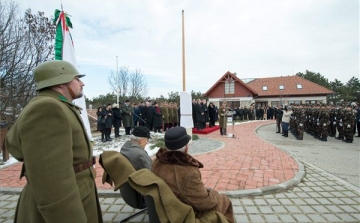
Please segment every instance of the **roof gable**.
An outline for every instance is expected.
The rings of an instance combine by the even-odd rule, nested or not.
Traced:
[[[229,71],[227,71],[208,91],[204,93],[204,96],[207,96],[215,87],[221,83],[223,83],[231,79],[235,82],[237,82],[245,88],[252,92],[253,94],[257,95],[257,92],[250,86],[246,84],[234,74]]]

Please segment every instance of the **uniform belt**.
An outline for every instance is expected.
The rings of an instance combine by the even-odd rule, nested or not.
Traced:
[[[91,167],[91,166],[95,165],[96,161],[96,158],[95,157],[91,157],[93,158],[87,161],[82,163],[76,164],[73,166],[75,174],[76,173],[80,172],[86,169]]]
[[[91,157],[93,158],[85,162],[74,165],[73,166],[74,172],[77,173],[82,171],[96,164],[96,159],[95,157]],[[22,171],[20,176],[20,180],[23,176],[25,176],[27,183],[30,184],[30,180],[29,182],[27,175],[25,173],[25,167],[23,163]]]

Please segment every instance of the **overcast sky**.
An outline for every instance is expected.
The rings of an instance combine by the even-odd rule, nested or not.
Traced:
[[[73,27],[71,31],[74,41],[79,70],[87,75],[84,79],[85,85],[84,92],[87,97],[91,98],[113,92],[107,80],[111,72],[116,70],[116,55],[118,59],[118,67],[128,66],[130,70],[141,69],[149,86],[149,96],[156,97],[162,95],[167,97],[169,92],[179,92],[183,90],[182,83],[182,10],[185,11],[186,90],[205,93],[226,71],[235,72],[239,78],[253,78],[287,76],[308,70],[318,72],[330,81],[337,79],[344,83],[354,76],[359,78],[359,0],[353,0],[237,0],[206,0],[200,1],[160,0],[62,0],[64,11],[71,15]],[[61,9],[61,0],[16,0],[22,10],[31,8],[33,12],[42,11],[49,17],[53,16],[55,9]]]

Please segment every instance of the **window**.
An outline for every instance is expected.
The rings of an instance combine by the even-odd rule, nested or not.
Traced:
[[[267,86],[263,86],[262,89],[263,91],[267,91],[268,87],[267,89]]]
[[[225,92],[223,93],[228,94],[234,94],[235,92],[234,93],[234,88],[235,84],[234,81],[227,82],[226,80],[225,85]]]
[[[302,84],[297,84],[297,89],[302,89],[302,87],[303,89]]]
[[[305,104],[317,104],[317,103],[322,101],[318,100],[320,101],[316,100],[307,100],[306,99]]]
[[[224,102],[225,102],[228,107],[234,109],[232,108],[236,108],[240,107],[240,101],[220,101],[219,103],[221,107]]]
[[[288,103],[290,104],[294,104],[298,105],[301,104],[302,101],[300,100],[289,100]]]
[[[279,90],[284,90],[284,85],[279,85]]]

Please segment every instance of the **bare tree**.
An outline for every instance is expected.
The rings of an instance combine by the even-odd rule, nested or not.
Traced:
[[[141,97],[146,97],[148,93],[147,83],[141,70],[137,69],[132,73],[131,72],[130,81],[130,97],[140,98]]]
[[[135,71],[129,71],[129,67],[121,67],[119,71],[117,72],[111,71],[111,73],[108,79],[108,81],[113,91],[118,92],[121,98],[130,97],[138,98],[147,96],[148,91],[147,84],[145,80],[144,76],[141,70],[136,69]]]
[[[108,81],[111,86],[113,91],[118,92],[121,97],[125,97],[127,95],[129,76],[129,69],[126,67],[121,67],[119,71],[117,72],[111,71],[110,78],[109,76]]]
[[[19,8],[18,4],[12,1],[9,2],[0,0],[0,73],[1,95],[1,102],[0,106],[1,112],[1,120],[5,120],[11,125],[16,119],[19,112],[29,101],[36,94],[35,89],[35,81],[33,75],[33,71],[36,66],[41,63],[52,58],[53,54],[53,44],[55,28],[50,19],[44,16],[44,12],[39,12],[36,15],[32,14],[30,9],[26,10],[25,15],[22,17],[19,12]]]

